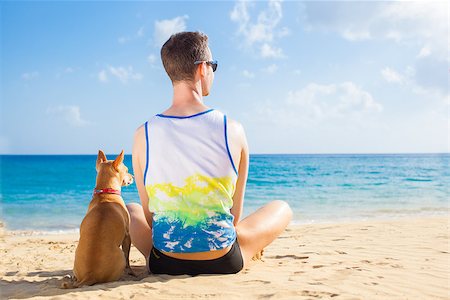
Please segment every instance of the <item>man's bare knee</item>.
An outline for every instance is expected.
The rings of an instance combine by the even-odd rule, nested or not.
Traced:
[[[274,201],[270,202],[273,206],[274,205],[281,207],[286,207],[290,208],[289,204],[286,201],[282,200],[272,200]]]
[[[286,201],[282,200],[275,200],[271,202],[270,201],[269,205],[275,208],[276,211],[280,211],[284,214],[285,214],[287,218],[292,219],[293,212],[290,206]]]
[[[284,210],[286,214],[289,218],[290,219],[292,219],[293,212],[289,204],[285,201],[281,200],[276,200],[278,201],[281,208],[282,209]]]

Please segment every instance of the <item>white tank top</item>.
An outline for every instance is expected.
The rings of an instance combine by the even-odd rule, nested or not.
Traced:
[[[167,252],[202,252],[226,248],[236,240],[236,233],[233,224],[233,216],[230,211],[233,204],[232,197],[234,193],[237,179],[237,172],[228,145],[226,114],[214,109],[210,109],[200,113],[183,117],[158,114],[145,123],[145,129],[147,146],[146,157],[146,166],[144,172],[144,182],[149,199],[149,209],[153,214],[153,243],[155,248]]]

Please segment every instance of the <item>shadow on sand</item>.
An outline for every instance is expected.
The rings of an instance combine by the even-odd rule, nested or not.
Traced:
[[[60,270],[51,272],[43,271],[29,272],[24,276],[31,277],[39,277],[32,281],[23,279],[15,280],[6,280],[10,277],[22,277],[16,272],[8,272],[0,280],[0,299],[23,299],[38,296],[57,296],[75,292],[92,291],[98,290],[109,291],[117,287],[124,285],[131,285],[141,283],[144,279],[146,283],[166,282],[172,279],[188,277],[190,276],[173,276],[163,275],[159,276],[153,275],[149,275],[145,266],[131,266],[136,275],[135,277],[130,275],[123,275],[119,281],[88,286],[75,289],[64,289],[60,288],[62,282],[62,278],[68,274],[72,274],[72,270]]]

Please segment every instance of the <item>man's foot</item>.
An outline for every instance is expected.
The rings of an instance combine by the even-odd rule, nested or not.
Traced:
[[[263,256],[264,249],[255,254],[252,258],[252,260],[256,261],[257,260],[262,260],[262,256]]]

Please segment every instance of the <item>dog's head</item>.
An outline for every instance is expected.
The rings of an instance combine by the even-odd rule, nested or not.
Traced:
[[[112,183],[120,184],[120,186],[124,186],[129,185],[133,183],[133,176],[128,172],[128,168],[123,164],[124,156],[124,150],[119,154],[114,161],[107,160],[106,156],[102,150],[99,151],[96,164],[97,176],[97,181],[101,180],[104,181],[112,181]]]

